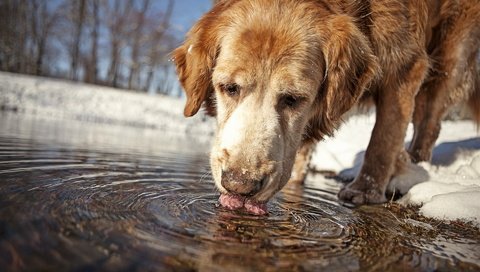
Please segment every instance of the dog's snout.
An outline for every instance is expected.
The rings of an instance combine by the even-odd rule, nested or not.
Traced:
[[[236,171],[223,171],[221,178],[221,183],[224,188],[229,192],[233,194],[237,194],[241,195],[250,196],[254,195],[260,191],[263,187],[267,177],[264,177],[257,179],[251,177],[248,173],[244,174]]]

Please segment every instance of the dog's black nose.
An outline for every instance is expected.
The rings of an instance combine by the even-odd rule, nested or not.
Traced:
[[[254,195],[260,191],[263,187],[267,177],[263,177],[259,179],[252,178],[250,174],[246,173],[245,174],[235,171],[223,171],[221,178],[221,183],[224,188],[229,192],[233,194],[237,194],[246,196],[250,196]]]

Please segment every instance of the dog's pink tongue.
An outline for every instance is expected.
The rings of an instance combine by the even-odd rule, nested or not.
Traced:
[[[258,215],[263,215],[267,214],[267,207],[265,203],[259,203],[241,196],[235,195],[222,194],[219,199],[220,204],[224,207],[231,210],[235,210],[240,209],[245,206],[246,211],[251,214]]]
[[[245,209],[250,213],[256,215],[263,215],[267,214],[267,208],[266,203],[260,203],[247,199],[244,204]]]
[[[224,207],[228,209],[233,210],[239,209],[243,207],[245,198],[240,196],[234,195],[232,195],[222,194],[219,199],[220,204]]]

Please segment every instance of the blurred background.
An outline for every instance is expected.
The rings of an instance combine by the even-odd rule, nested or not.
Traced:
[[[211,7],[213,0],[36,0],[0,0],[0,71],[64,79],[154,94],[164,94],[178,97],[183,94],[178,84],[173,66],[169,59],[169,53],[180,44],[191,25]]]

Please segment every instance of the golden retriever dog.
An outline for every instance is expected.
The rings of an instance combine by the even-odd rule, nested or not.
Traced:
[[[480,87],[478,70],[480,39],[480,0],[371,0],[367,1],[345,0],[226,0],[218,3],[193,26],[182,45],[172,52],[178,75],[187,97],[184,116],[193,116],[204,105],[207,112],[217,118],[217,132],[211,152],[211,168],[216,186],[221,193],[220,204],[231,209],[244,208],[253,214],[266,214],[266,202],[291,179],[303,179],[311,144],[326,135],[331,136],[342,122],[342,116],[351,108],[366,101],[374,102],[376,112],[376,121],[360,172],[354,180],[337,194],[341,200],[356,204],[381,203],[386,201],[385,191],[390,179],[401,172],[407,163],[429,160],[440,129],[442,119],[451,105],[464,101],[470,104],[474,119],[480,121]],[[408,151],[404,151],[404,140],[408,123],[414,123],[414,136]]]

